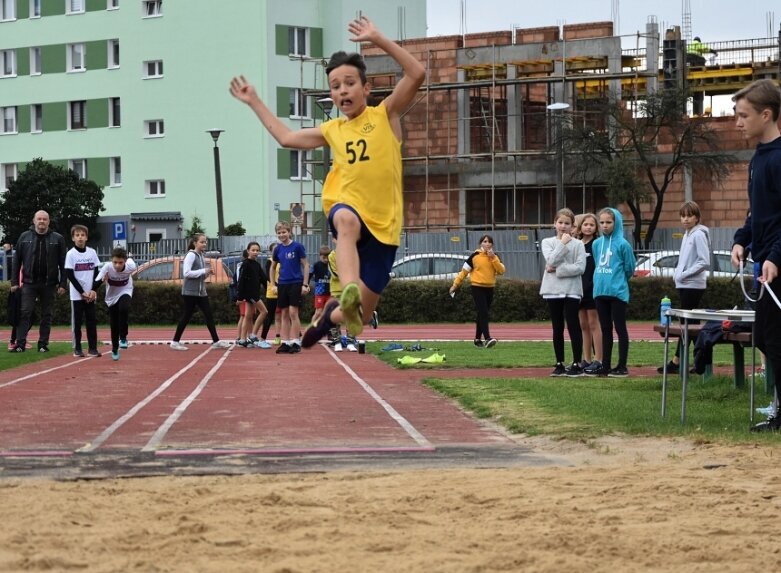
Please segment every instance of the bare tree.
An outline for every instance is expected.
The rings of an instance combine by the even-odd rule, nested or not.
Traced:
[[[677,173],[689,168],[693,176],[720,185],[730,173],[736,159],[733,154],[722,150],[718,133],[712,129],[708,118],[688,117],[685,112],[688,93],[680,90],[668,89],[648,95],[632,109],[623,101],[606,101],[597,107],[595,117],[600,119],[601,125],[568,123],[561,132],[562,144],[568,156],[568,163],[582,181],[605,184],[610,205],[626,204],[634,217],[634,244],[647,249],[652,240],[663,208],[665,193]],[[641,207],[642,203],[654,203],[653,214],[647,224],[644,241]]]

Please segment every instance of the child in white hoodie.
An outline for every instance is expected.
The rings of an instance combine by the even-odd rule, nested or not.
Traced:
[[[708,272],[710,268],[711,250],[709,230],[706,226],[700,224],[701,212],[697,202],[689,201],[682,204],[679,211],[682,226],[685,232],[682,241],[679,257],[674,273],[674,282],[680,298],[680,308],[690,310],[698,307],[706,288]],[[681,342],[679,338],[674,358],[668,364],[667,373],[679,373]],[[657,372],[662,373],[664,367],[658,367]]]

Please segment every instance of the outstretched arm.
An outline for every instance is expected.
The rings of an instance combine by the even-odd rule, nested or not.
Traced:
[[[383,101],[391,119],[397,118],[411,103],[418,89],[425,79],[425,70],[421,63],[405,49],[385,36],[366,16],[361,16],[349,23],[348,30],[353,34],[352,41],[357,42],[368,41],[380,48],[394,59],[402,68],[404,75],[395,87],[392,93]]]
[[[318,128],[306,128],[296,131],[292,130],[273,113],[269,109],[259,97],[255,88],[242,76],[232,78],[230,85],[230,93],[237,99],[247,104],[255,113],[271,136],[283,147],[301,149],[311,149],[325,145],[325,140]]]

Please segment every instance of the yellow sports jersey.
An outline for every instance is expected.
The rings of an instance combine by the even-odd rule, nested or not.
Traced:
[[[270,279],[267,283],[266,296],[267,300],[268,298],[277,299],[277,294],[273,292],[272,287],[272,282]],[[276,265],[275,271],[274,284],[278,284],[279,276],[280,265]]]
[[[330,284],[330,293],[332,297],[337,298],[341,295],[342,288],[337,270],[336,259],[336,252],[334,248],[328,255],[328,264],[331,275]]]
[[[322,196],[323,207],[327,216],[335,203],[343,203],[355,209],[370,231],[380,243],[399,246],[403,214],[401,144],[394,135],[384,103],[376,107],[367,106],[363,113],[354,119],[339,118],[320,124],[321,132],[331,148],[333,156],[333,165],[324,185]]]

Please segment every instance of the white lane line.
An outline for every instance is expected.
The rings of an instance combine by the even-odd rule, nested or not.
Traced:
[[[325,345],[326,349],[331,356],[381,407],[383,407],[392,419],[397,422],[412,439],[421,446],[428,447],[432,445],[413,425],[397,411],[368,384],[334,353],[332,349]]]
[[[210,347],[193,359],[193,360],[188,364],[170,377],[151,393],[115,421],[96,438],[81,448],[75,451],[82,453],[88,453],[92,452],[102,445],[107,440],[123,425],[139,412],[144,407],[170,386],[180,377],[186,372],[194,366],[209,352]]]
[[[40,371],[20,377],[4,383],[0,384],[0,388],[3,388],[9,386],[40,376],[56,371],[60,369],[67,368],[74,366],[79,365],[83,359],[79,359],[65,364]]]
[[[141,450],[143,452],[155,451],[159,446],[172,426],[173,426],[202,391],[215,374],[226,360],[231,350],[229,348],[220,359],[204,377],[198,385],[177,407],[174,411],[156,431],[147,443]]]

